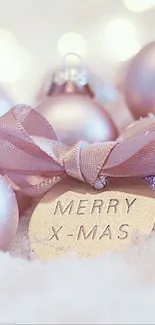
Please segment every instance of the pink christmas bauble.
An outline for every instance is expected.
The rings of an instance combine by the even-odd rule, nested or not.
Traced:
[[[152,42],[142,49],[133,59],[130,64],[126,75],[125,86],[125,97],[128,105],[132,113],[135,118],[144,117],[151,113],[155,114],[155,42]]]
[[[16,233],[18,225],[18,221],[19,217],[18,207],[15,194],[14,193],[12,189],[8,183],[5,178],[0,175],[0,250],[6,250],[13,239]]]
[[[60,140],[67,145],[71,145],[79,141],[86,141],[90,143],[115,140],[118,134],[117,129],[113,121],[107,111],[101,107],[91,98],[85,95],[78,94],[72,93],[66,93],[52,96],[48,99],[42,103],[36,108],[50,123],[53,127],[55,132]]]

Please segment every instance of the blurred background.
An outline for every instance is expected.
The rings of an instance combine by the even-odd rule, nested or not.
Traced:
[[[61,67],[63,56],[69,52],[73,52],[79,55],[84,60],[84,64],[90,68],[92,72],[121,89],[124,73],[130,59],[145,45],[155,39],[154,33],[155,29],[155,0],[74,0],[0,0],[0,116],[13,104],[22,103],[34,105],[39,90],[45,77],[48,73],[56,68]]]

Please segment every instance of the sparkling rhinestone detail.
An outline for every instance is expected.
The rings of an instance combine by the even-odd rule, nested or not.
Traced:
[[[107,185],[107,183],[108,183],[106,178],[104,176],[100,176],[99,179],[98,177],[94,185],[94,188],[98,190],[104,189]]]
[[[153,190],[155,190],[155,176],[153,175],[145,177],[144,178],[144,179],[147,183],[152,189]]]
[[[71,69],[62,70],[58,71],[54,76],[53,80],[55,84],[59,85],[63,85],[65,82],[70,81],[74,82],[76,85],[80,87],[85,86],[88,82],[88,77],[87,72],[83,69],[69,68]]]

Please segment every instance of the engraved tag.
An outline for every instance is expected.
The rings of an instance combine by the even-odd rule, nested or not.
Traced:
[[[62,189],[62,185],[58,185],[43,198],[37,206],[32,215],[29,226],[29,238],[31,247],[41,259],[48,260],[57,256],[75,252],[81,257],[96,256],[108,251],[121,250],[127,247],[132,241],[135,235],[144,238],[148,237],[154,226],[155,218],[155,200],[152,198],[130,193],[127,191],[122,192],[117,190],[105,191],[98,191],[94,190],[85,184],[79,184],[75,187],[72,186],[72,191],[69,186]]]

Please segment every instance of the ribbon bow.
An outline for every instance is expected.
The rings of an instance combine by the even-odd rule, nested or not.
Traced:
[[[115,141],[90,144],[84,142],[80,142],[72,146],[67,146],[59,141],[52,127],[41,114],[30,107],[19,105],[13,108],[0,119],[0,148],[1,152],[0,159],[0,173],[7,177],[15,190],[19,190],[25,194],[31,196],[39,196],[44,194],[54,185],[66,177],[70,176],[88,183],[98,189],[105,188],[107,177],[132,177],[136,176],[145,177],[151,175],[155,175],[155,117],[148,117],[137,122],[132,126],[126,129],[122,136]]]

